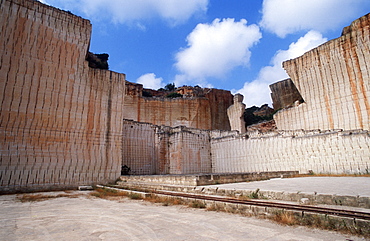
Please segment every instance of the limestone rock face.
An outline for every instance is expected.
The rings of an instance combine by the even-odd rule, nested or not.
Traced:
[[[299,130],[279,131],[274,129],[273,121],[258,124],[258,126],[249,126],[247,133],[240,134],[236,131],[225,131],[215,130],[211,131],[182,127],[174,127],[158,126],[146,123],[124,120],[123,125],[124,138],[122,147],[123,163],[131,169],[131,174],[177,174],[224,173],[246,173],[280,171],[298,171],[306,174],[310,170],[316,173],[348,173],[356,174],[368,172],[368,158],[370,154],[370,136],[368,131],[360,130],[345,131],[339,130],[328,130],[324,131],[314,130],[309,131]]]
[[[306,131],[301,130],[287,131],[282,130],[263,133],[259,130],[243,135],[229,135],[222,138],[215,138],[211,139],[212,163],[213,173],[232,173],[278,171],[298,171],[301,173],[309,173],[309,169],[315,173],[351,174],[368,173],[370,150],[370,136],[368,131],[361,130],[349,131],[334,130],[326,131],[320,131],[316,130]]]
[[[230,129],[226,113],[227,107],[232,104],[232,94],[228,91],[209,89],[200,96],[166,100],[143,98],[141,85],[129,83],[125,79],[125,75],[102,69],[108,67],[106,62],[108,55],[93,56],[88,53],[92,27],[89,21],[76,16],[68,12],[54,8],[33,0],[0,0],[0,137],[0,192],[27,190],[38,190],[52,188],[63,188],[112,181],[119,177],[124,154],[124,141],[127,130],[123,130],[123,118],[163,125],[175,126],[182,125],[204,129]],[[169,154],[165,150],[166,146],[161,146],[159,159]],[[91,60],[98,57],[102,60],[98,65],[91,65]],[[160,164],[159,172],[166,173],[164,165]]]
[[[231,129],[232,130],[236,130],[240,132],[241,133],[245,133],[246,129],[245,128],[244,114],[245,108],[246,107],[244,103],[242,103],[244,97],[240,94],[236,94],[234,97],[234,104],[227,109],[227,113],[229,118]]]
[[[0,192],[4,190],[24,190],[41,189],[56,186],[60,188],[94,183],[116,179],[119,174],[121,159],[123,98],[125,87],[125,75],[104,70],[90,69],[86,60],[91,32],[91,25],[89,21],[35,1],[25,0],[0,0],[0,108]]]
[[[247,129],[248,132],[259,131],[263,133],[271,132],[272,131],[276,131],[276,124],[274,120],[268,120],[270,121],[266,121],[252,125],[248,126]]]
[[[287,72],[305,101],[306,102],[295,107],[278,112],[274,117],[278,128],[287,130],[296,129],[345,129],[347,130],[358,129],[370,130],[370,70],[369,66],[370,60],[370,13],[352,22],[351,26],[345,28],[341,37],[330,41],[306,53],[302,56],[295,59],[284,62],[283,66]]]
[[[311,130],[263,132],[257,127],[248,133],[244,133],[242,96],[238,95],[229,110],[232,129],[228,122],[227,109],[233,102],[231,92],[222,90],[185,87],[178,88],[182,98],[147,97],[157,93],[150,90],[144,97],[142,85],[126,82],[125,75],[102,69],[89,68],[86,60],[91,34],[91,25],[89,21],[33,0],[0,0],[0,193],[11,191],[26,191],[56,188],[67,188],[104,182],[113,181],[120,175],[122,165],[127,165],[134,174],[169,174],[255,172],[290,170],[304,172],[311,170],[318,173],[364,173],[368,171],[369,144],[370,56],[370,14],[355,21],[343,31],[343,36],[310,51],[301,57],[285,62],[284,66],[305,102],[280,111],[274,116],[279,129],[307,129]],[[273,122],[264,125],[264,129],[274,129]],[[240,130],[241,135],[233,131],[219,131],[231,129]],[[343,131],[334,128],[358,130]],[[320,131],[311,129],[326,129],[330,131]]]
[[[135,122],[137,121],[123,120],[123,127],[124,141],[123,150],[123,164],[127,166],[131,169],[131,174],[141,175],[162,174],[183,174],[208,173],[212,173],[211,156],[211,151],[209,131],[189,128],[183,126],[174,128],[163,126],[157,126],[152,124]]]
[[[294,84],[291,79],[287,79],[280,81],[270,85],[271,93],[271,97],[273,102],[273,106],[274,110],[278,110],[283,108],[292,107],[298,101],[299,103],[303,103],[304,101],[302,97]]]
[[[154,93],[158,91],[144,89],[153,97],[142,97],[143,89],[142,85],[130,82],[126,82],[125,104],[125,119],[129,119],[140,122],[151,123],[157,125],[164,125],[173,127],[178,126],[186,126],[186,127],[210,130],[218,129],[223,130],[230,130],[227,114],[227,109],[232,103],[232,95],[229,91],[214,89],[206,89],[194,87],[181,87],[176,91],[184,96],[177,98],[166,98],[164,93]]]

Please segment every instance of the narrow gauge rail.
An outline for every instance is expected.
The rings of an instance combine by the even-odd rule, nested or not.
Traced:
[[[370,213],[357,211],[329,208],[313,206],[282,203],[271,202],[258,200],[244,200],[235,198],[206,195],[194,194],[167,191],[151,190],[146,190],[142,192],[165,195],[176,197],[189,198],[202,200],[223,202],[244,205],[249,205],[262,207],[266,207],[277,208],[302,212],[320,213],[321,214],[332,215],[350,218],[359,219],[370,221]],[[119,189],[127,190],[128,189],[120,188]]]
[[[308,212],[339,216],[344,217],[359,219],[368,220],[370,221],[370,213],[348,210],[320,207],[314,206],[300,205],[284,203],[280,203],[264,201],[256,200],[245,200],[227,197],[223,197],[213,196],[194,194],[174,192],[162,191],[153,190],[152,193],[172,196],[189,198],[205,200],[212,201],[216,201],[237,204],[246,205],[250,205],[264,207],[278,208],[297,211],[304,212]]]

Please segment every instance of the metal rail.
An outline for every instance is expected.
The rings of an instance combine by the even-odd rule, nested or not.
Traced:
[[[194,194],[187,193],[166,191],[150,190],[147,189],[142,192],[164,195],[183,198],[189,198],[202,200],[223,202],[244,205],[249,205],[263,207],[277,208],[282,209],[303,212],[317,213],[321,214],[332,215],[350,218],[366,220],[370,221],[370,213],[357,211],[340,209],[321,207],[313,206],[282,203],[273,202],[257,200],[244,200],[235,198],[206,195]]]
[[[339,209],[322,207],[302,205],[283,203],[270,202],[266,201],[254,200],[243,200],[234,198],[226,197],[220,197],[194,194],[173,192],[163,191],[151,191],[152,193],[166,195],[181,197],[198,199],[212,201],[216,201],[236,204],[257,206],[264,207],[278,208],[303,212],[308,212],[339,216],[351,218],[362,219],[370,221],[370,213],[348,210]]]

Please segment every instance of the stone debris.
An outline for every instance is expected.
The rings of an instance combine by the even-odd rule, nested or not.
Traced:
[[[79,185],[78,190],[83,191],[87,191],[95,189],[91,186],[80,186]]]

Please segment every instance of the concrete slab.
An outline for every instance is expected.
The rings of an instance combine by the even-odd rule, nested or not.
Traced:
[[[125,198],[110,201],[91,197],[85,192],[75,192],[82,195],[77,198],[68,198],[64,197],[37,202],[23,202],[17,201],[16,195],[8,195],[0,196],[0,240],[364,240],[360,238],[327,231],[297,227],[281,226],[270,221],[219,212],[213,212],[197,209],[193,209],[182,206],[167,206],[157,205],[141,201],[136,201]]]
[[[223,189],[252,190],[260,189],[262,191],[266,191],[287,192],[294,193],[301,192],[299,193],[320,194],[352,196],[359,196],[370,197],[370,177],[303,177],[299,178],[279,178],[262,181],[248,182],[216,185],[212,185],[212,187]]]

